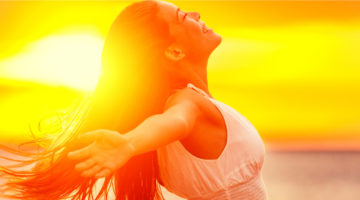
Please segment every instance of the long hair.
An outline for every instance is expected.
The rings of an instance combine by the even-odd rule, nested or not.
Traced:
[[[113,22],[105,42],[102,54],[102,72],[96,88],[92,94],[71,114],[67,124],[61,134],[48,138],[37,139],[47,144],[42,151],[35,153],[30,153],[18,151],[1,146],[1,149],[27,157],[27,160],[20,160],[16,166],[0,167],[0,171],[8,181],[3,186],[1,195],[13,198],[24,199],[55,200],[68,198],[81,200],[107,198],[109,190],[113,188],[117,200],[142,200],[163,199],[158,184],[159,177],[156,151],[145,153],[132,158],[113,174],[104,179],[100,191],[95,194],[94,187],[99,181],[92,178],[83,178],[74,169],[74,161],[67,159],[67,153],[84,145],[76,140],[79,133],[101,128],[115,130],[123,134],[131,130],[148,117],[161,112],[171,89],[171,79],[169,73],[161,63],[164,50],[174,41],[170,35],[168,25],[164,20],[157,18],[158,4],[153,1],[140,1],[132,4],[124,9]],[[30,166],[35,163],[46,163],[30,170],[22,170],[22,167]]]

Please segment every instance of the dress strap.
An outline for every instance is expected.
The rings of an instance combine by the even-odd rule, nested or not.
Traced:
[[[191,83],[189,83],[188,82],[187,87],[192,89],[204,96],[208,98],[211,98],[208,94],[201,89],[195,86]]]

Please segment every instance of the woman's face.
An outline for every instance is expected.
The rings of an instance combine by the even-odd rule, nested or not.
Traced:
[[[169,25],[171,35],[175,38],[176,42],[184,52],[188,56],[193,56],[198,59],[209,56],[214,49],[221,43],[221,36],[206,26],[204,22],[200,21],[200,14],[196,12],[186,12],[180,9],[173,4],[167,2],[157,1],[159,5],[159,11],[158,16],[166,21]]]

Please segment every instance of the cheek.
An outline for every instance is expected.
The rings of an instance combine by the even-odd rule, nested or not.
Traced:
[[[199,33],[192,31],[185,30],[185,31],[181,33],[178,37],[178,41],[186,48],[188,52],[198,51],[198,48],[203,45],[202,40],[203,40],[199,34]]]
[[[185,29],[186,35],[189,41],[190,39],[191,41],[192,42],[201,41],[204,35],[203,36],[202,30],[200,25],[196,22],[190,21],[192,22],[188,22],[185,26],[186,27]]]
[[[186,51],[192,54],[202,52],[207,50],[209,43],[208,39],[209,39],[207,35],[203,33],[201,28],[199,24],[198,24],[194,22],[192,23],[188,23],[184,28],[179,30],[176,35],[177,35],[178,41],[187,49]]]
[[[194,48],[198,49],[202,47],[200,46],[203,46],[204,42],[206,42],[206,38],[201,29],[199,26],[195,26],[191,28],[193,29],[187,31],[187,36],[189,44],[190,45]]]

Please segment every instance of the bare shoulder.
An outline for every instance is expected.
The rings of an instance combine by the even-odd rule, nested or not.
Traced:
[[[200,158],[209,159],[217,159],[225,147],[227,138],[227,131],[225,122],[221,112],[213,102],[208,98],[204,96],[198,92],[190,88],[185,88],[178,91],[169,97],[167,104],[167,108],[177,104],[181,104],[185,102],[190,102],[190,104],[196,107],[199,112],[197,116],[196,121],[192,127],[191,132],[185,137],[180,140],[184,147],[192,154]],[[192,112],[192,109],[186,109],[186,105],[184,108],[189,112]],[[194,113],[187,113],[190,115],[194,115]]]
[[[190,88],[187,87],[182,89],[178,90],[169,97],[168,97],[164,110],[166,110],[171,107],[178,104],[189,105],[186,107],[190,107],[193,109],[187,109],[198,113],[192,113],[197,115],[201,121],[211,121],[217,123],[221,123],[221,116],[219,116],[219,113],[217,109],[209,99],[205,97],[201,94]]]
[[[170,96],[168,98],[166,102],[164,110],[166,110],[171,107],[175,105],[182,104],[188,104],[188,105],[196,107],[200,112],[204,111],[204,104],[206,99],[201,95],[192,89],[190,88],[185,88],[178,90]]]

